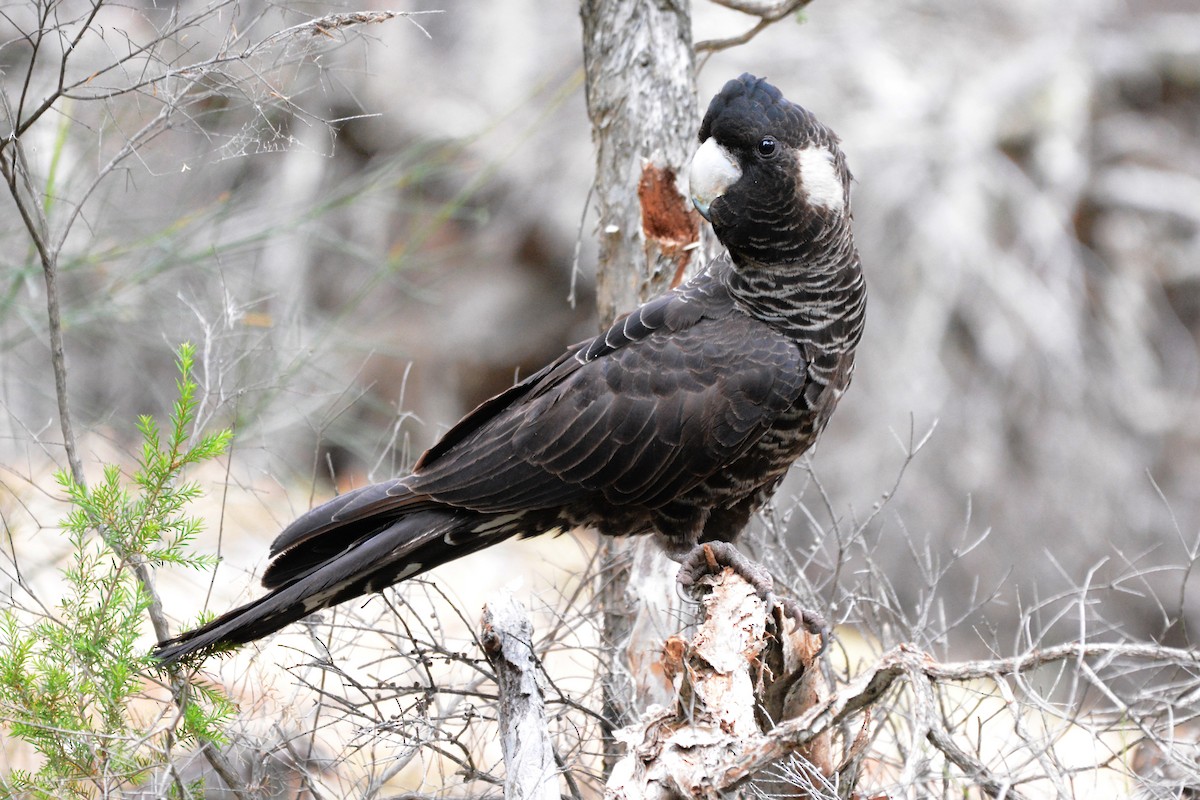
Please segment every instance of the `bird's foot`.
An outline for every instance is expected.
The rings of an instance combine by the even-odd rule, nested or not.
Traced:
[[[820,637],[821,645],[816,655],[821,655],[830,639],[830,627],[822,615],[814,610],[804,608],[793,599],[779,596],[774,592],[773,579],[765,567],[749,558],[727,542],[716,541],[699,544],[684,555],[678,575],[678,582],[685,587],[693,586],[705,575],[716,574],[724,567],[729,567],[748,582],[758,595],[767,605],[769,613],[777,608],[811,634]]]
[[[694,586],[703,576],[718,574],[723,567],[730,567],[753,587],[759,596],[764,598],[773,592],[773,580],[766,568],[750,559],[728,542],[716,541],[696,545],[683,556],[678,576],[679,583],[685,586]]]

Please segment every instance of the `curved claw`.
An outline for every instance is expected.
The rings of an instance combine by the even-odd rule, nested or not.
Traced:
[[[794,620],[798,628],[804,628],[809,634],[820,638],[820,646],[812,657],[815,659],[821,656],[827,648],[831,640],[832,630],[822,614],[814,610],[805,608],[791,598],[780,597],[772,594],[770,598],[763,598],[771,605],[778,606],[786,615]]]

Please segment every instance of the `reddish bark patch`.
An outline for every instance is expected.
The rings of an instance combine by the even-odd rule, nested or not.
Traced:
[[[675,260],[676,270],[671,283],[672,288],[681,281],[688,262],[688,246],[697,242],[699,237],[699,226],[697,215],[691,211],[690,204],[676,189],[676,174],[672,169],[646,163],[643,168],[638,188],[638,195],[641,208],[643,233],[647,241],[656,243],[664,255]]]

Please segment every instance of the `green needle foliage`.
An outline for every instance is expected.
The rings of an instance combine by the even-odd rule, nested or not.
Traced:
[[[178,397],[165,432],[149,415],[137,421],[144,442],[137,470],[127,479],[118,465],[105,465],[102,481],[90,488],[62,470],[56,478],[73,505],[61,526],[72,545],[73,559],[62,571],[66,590],[57,607],[36,615],[5,609],[0,615],[0,719],[11,734],[31,744],[45,760],[35,772],[15,771],[0,782],[0,794],[42,798],[111,796],[136,783],[162,762],[173,742],[221,741],[223,724],[233,708],[219,692],[201,685],[175,686],[183,713],[159,701],[159,719],[137,718],[131,708],[155,683],[147,676],[159,669],[139,638],[149,617],[152,596],[138,574],[140,565],[174,564],[203,569],[214,565],[214,558],[194,553],[190,546],[203,522],[189,513],[189,505],[202,494],[198,483],[182,478],[186,468],[224,455],[233,436],[229,430],[192,438],[198,400],[193,374],[194,346],[185,343],[178,348]]]

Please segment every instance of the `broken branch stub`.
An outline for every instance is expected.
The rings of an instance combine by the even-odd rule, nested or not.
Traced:
[[[544,691],[540,677],[540,666],[532,646],[533,626],[526,611],[509,592],[501,592],[485,604],[481,624],[481,640],[487,657],[495,672],[499,698],[499,719],[501,743],[506,771],[504,794],[505,800],[559,800],[558,772],[544,714]]]
[[[750,755],[762,747],[765,734],[788,716],[801,715],[825,701],[828,692],[814,661],[820,640],[803,630],[785,632],[783,615],[773,614],[751,586],[730,568],[701,581],[713,588],[704,598],[704,619],[690,642],[674,636],[664,645],[661,670],[675,685],[674,707],[653,706],[638,721],[618,734],[627,751],[616,765],[607,786],[606,796],[618,800],[715,797],[758,771],[760,764]],[[782,749],[780,754],[802,753],[819,774],[832,775],[828,729]],[[738,772],[738,766],[754,762],[755,770]],[[789,794],[801,797],[793,785]]]

